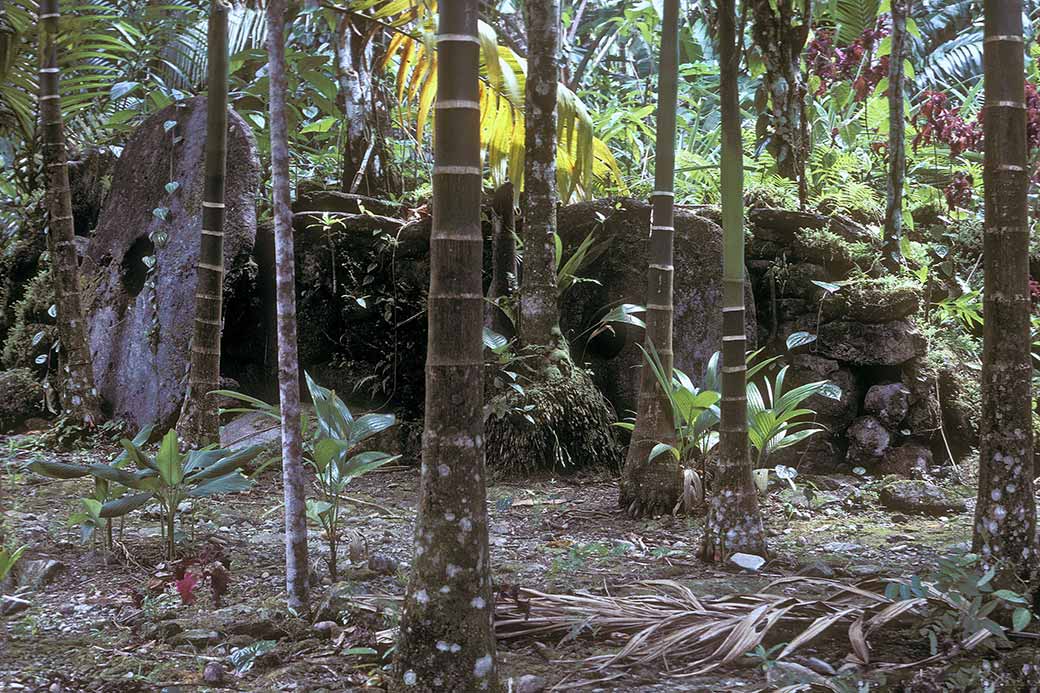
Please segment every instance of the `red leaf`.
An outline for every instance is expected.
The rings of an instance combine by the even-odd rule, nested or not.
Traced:
[[[193,603],[195,599],[193,591],[198,582],[198,578],[189,572],[185,572],[183,578],[175,581],[176,588],[184,604],[189,605]]]

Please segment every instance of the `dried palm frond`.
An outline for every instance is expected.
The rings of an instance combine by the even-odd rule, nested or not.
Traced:
[[[571,595],[549,594],[525,588],[500,595],[496,605],[496,634],[500,639],[557,636],[567,640],[580,636],[625,637],[624,645],[614,654],[594,656],[585,660],[602,672],[656,663],[663,664],[666,675],[680,678],[698,676],[739,659],[770,638],[779,640],[779,630],[790,639],[776,659],[783,660],[833,627],[846,626],[854,660],[866,665],[870,660],[869,636],[881,627],[905,615],[920,615],[927,604],[940,601],[950,606],[936,590],[924,597],[898,601],[870,588],[884,585],[877,581],[853,585],[825,579],[794,577],[775,581],[758,593],[704,599],[676,581],[658,580],[639,583],[639,587],[651,591],[623,596],[595,595],[584,591]],[[992,634],[981,630],[960,643],[963,649],[972,649]],[[819,598],[801,596],[814,589],[830,592]],[[795,588],[795,598],[778,593],[784,588]],[[896,669],[910,665],[889,665]]]
[[[887,581],[873,580],[854,585],[824,578],[790,577],[776,580],[757,593],[728,595],[715,598],[698,597],[690,588],[672,580],[651,580],[623,587],[627,593],[621,597],[580,591],[574,594],[551,594],[528,588],[512,587],[498,591],[495,608],[495,630],[498,640],[558,637],[561,643],[578,638],[624,642],[616,653],[592,656],[583,661],[594,667],[598,678],[593,681],[558,683],[557,691],[621,677],[629,669],[653,663],[662,667],[665,676],[684,678],[702,675],[743,657],[768,640],[789,640],[774,660],[783,660],[834,627],[846,627],[852,653],[846,659],[863,665],[871,663],[869,637],[880,628],[904,616],[923,617],[926,607],[941,604],[944,609],[964,608],[931,585],[924,585],[925,595],[908,599],[890,598],[883,593]],[[994,634],[982,628],[961,640],[955,651],[972,650]],[[880,669],[895,670],[931,664],[951,656],[948,651],[916,662],[876,665]],[[816,690],[820,685],[803,684],[786,690]],[[358,605],[366,609],[379,600],[361,599]],[[383,639],[394,639],[392,629],[378,634]],[[798,596],[784,595],[785,590]]]

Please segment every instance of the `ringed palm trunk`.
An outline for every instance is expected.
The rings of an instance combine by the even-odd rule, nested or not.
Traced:
[[[40,22],[41,66],[39,74],[43,156],[46,173],[46,201],[49,219],[48,245],[52,260],[52,278],[54,284],[61,355],[62,405],[73,417],[90,427],[101,420],[100,402],[96,390],[84,316],[82,311],[78,259],[74,238],[74,223],[59,89],[60,75],[58,66],[59,0],[42,0],[40,4]]]
[[[299,371],[295,298],[295,262],[289,182],[289,154],[286,109],[287,83],[285,65],[285,0],[269,0],[267,8],[268,31],[267,42],[269,61],[272,185],[274,201],[277,329],[283,484],[285,516],[286,587],[289,607],[302,615],[309,611],[309,578],[305,496],[306,486],[302,457]]]
[[[224,200],[227,142],[228,53],[227,28],[229,6],[222,0],[212,0],[208,34],[208,83],[205,161],[205,180],[199,260],[197,266],[196,310],[192,341],[187,391],[178,427],[183,440],[190,446],[198,447],[219,441],[219,415],[217,397],[209,394],[219,388],[220,370],[220,341],[222,329],[222,296],[224,273]]]
[[[665,380],[671,383],[674,360],[672,346],[673,309],[674,170],[678,69],[678,0],[665,0],[662,30],[657,121],[655,169],[655,189],[651,196],[652,210],[646,308],[646,348],[656,352],[664,371]],[[625,464],[619,503],[633,515],[670,513],[681,495],[681,470],[675,457],[667,453],[650,460],[649,455],[657,443],[676,445],[675,423],[668,393],[663,391],[652,368],[645,364],[642,368],[636,420]]]
[[[741,552],[764,556],[766,552],[765,535],[753,480],[748,441],[746,388],[744,279],[743,176],[740,105],[738,96],[739,54],[736,33],[734,0],[718,0],[720,87],[722,129],[721,192],[724,239],[723,268],[723,332],[719,458],[705,528],[703,558],[710,562],[724,561],[734,553]]]
[[[889,166],[884,234],[883,262],[890,271],[896,271],[902,262],[900,243],[902,235],[902,201],[905,166],[904,62],[906,56],[907,30],[906,25],[908,0],[891,0],[892,29],[891,38],[891,49],[888,78],[889,134],[888,146]]]
[[[1024,53],[1021,0],[986,0],[984,7],[984,58],[985,104],[984,135],[985,225],[983,246],[985,274],[984,335],[979,483],[973,535],[973,549],[988,564],[1002,569],[997,582],[1013,587],[1015,575],[1023,578],[1036,569],[1037,558],[1031,396],[1029,261],[1029,231],[1027,211],[1028,171],[1024,74]]]
[[[559,324],[558,292],[556,277],[555,241],[558,197],[556,181],[557,97],[559,54],[559,0],[529,0],[526,4],[529,52],[525,94],[525,146],[524,185],[525,195],[523,236],[524,248],[520,303],[520,339],[524,346],[536,345],[545,348],[550,360],[546,368],[552,370],[554,361],[567,361],[567,354]]]
[[[421,692],[498,691],[492,618],[494,609],[490,573],[484,468],[482,239],[481,226],[481,172],[479,130],[477,0],[455,0],[439,3],[437,95],[434,141],[433,202],[425,415],[418,515],[416,521],[414,558],[402,616],[390,690]]]

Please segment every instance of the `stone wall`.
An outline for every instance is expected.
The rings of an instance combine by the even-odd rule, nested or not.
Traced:
[[[801,330],[817,336],[817,340],[786,355],[790,368],[785,389],[808,382],[829,379],[842,388],[841,400],[813,397],[805,403],[829,430],[773,455],[769,464],[785,464],[810,472],[850,471],[859,467],[869,473],[919,476],[933,466],[933,459],[948,459],[939,429],[941,420],[936,377],[925,360],[928,344],[914,322],[923,305],[922,291],[915,281],[889,275],[880,267],[880,237],[849,219],[758,207],[749,211],[748,264],[756,297],[761,342],[771,353],[783,353],[786,337]]]

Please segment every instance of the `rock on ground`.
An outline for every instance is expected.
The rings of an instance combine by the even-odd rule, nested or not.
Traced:
[[[910,391],[901,383],[880,384],[872,386],[866,393],[864,404],[865,411],[876,416],[884,425],[890,428],[895,428],[900,425],[908,413],[910,404]]]
[[[83,266],[83,288],[97,388],[115,416],[139,427],[152,422],[161,430],[175,424],[186,389],[186,375],[195,310],[196,267],[201,234],[206,107],[203,96],[172,104],[145,121],[128,142],[115,168],[112,187],[87,250]],[[227,162],[225,244],[225,291],[247,270],[256,232],[255,200],[258,188],[259,166],[255,139],[240,115],[230,110]],[[175,181],[180,187],[170,194],[165,187]],[[177,126],[168,132],[166,122],[176,122]],[[225,314],[235,313],[226,300]]]
[[[966,504],[963,499],[951,496],[934,484],[919,480],[901,480],[890,483],[880,491],[880,500],[883,505],[891,510],[909,513],[939,515],[962,512],[966,509]]]
[[[869,465],[878,461],[884,456],[890,445],[891,437],[889,432],[875,416],[864,416],[855,420],[849,428],[847,432],[849,443],[847,458],[850,464],[857,465]]]
[[[909,478],[918,479],[922,478],[929,472],[933,465],[933,455],[929,448],[917,442],[907,442],[897,447],[888,449],[883,460],[876,470],[879,475],[893,474]]]

